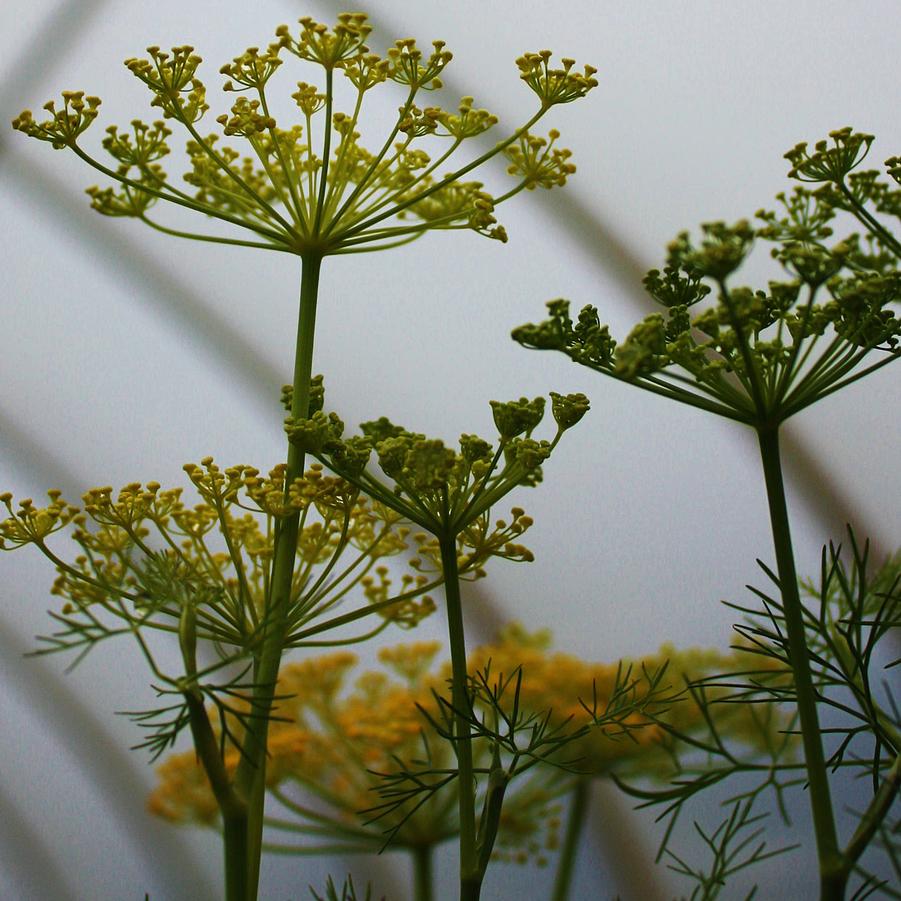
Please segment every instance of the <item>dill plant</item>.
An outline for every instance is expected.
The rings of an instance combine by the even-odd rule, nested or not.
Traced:
[[[775,593],[759,592],[764,612],[745,607],[740,654],[713,676],[694,659],[686,696],[670,690],[662,658],[616,669],[600,692],[597,672],[571,661],[541,660],[522,641],[467,660],[459,583],[482,575],[488,559],[531,560],[519,539],[532,521],[516,506],[509,520],[492,520],[492,509],[513,490],[540,482],[542,464],[589,407],[584,395],[551,395],[554,428],[540,439],[544,398],[494,402],[495,440],[463,435],[457,448],[380,418],[348,437],[337,413],[326,412],[322,381],[312,373],[321,266],[327,258],[398,247],[435,230],[466,230],[505,242],[496,208],[525,189],[561,186],[574,171],[569,152],[532,129],[554,106],[580,99],[596,86],[595,70],[541,51],[517,59],[520,76],[539,100],[534,115],[483,153],[467,154],[468,142],[498,126],[496,117],[465,96],[454,111],[424,103],[452,56],[440,40],[423,52],[411,39],[398,40],[382,58],[369,50],[366,16],[347,12],[331,28],[304,17],[297,31],[282,25],[267,48],[252,47],[222,67],[225,93],[238,95],[210,134],[200,126],[210,107],[193,47],[153,48],[125,65],[148,88],[161,119],[107,128],[99,157],[81,139],[99,116],[100,99],[75,90],[46,105],[43,122],[26,110],[12,122],[16,130],[76,155],[108,180],[87,190],[93,209],[179,238],[288,253],[300,258],[300,292],[293,380],[285,390],[287,460],[264,475],[246,464],[222,469],[210,458],[185,467],[198,502],[186,505],[182,490],[151,482],[93,489],[78,508],[51,490],[46,507],[1,495],[10,517],[0,524],[1,547],[37,546],[58,569],[54,592],[66,599],[44,650],[87,651],[106,639],[127,634],[136,640],[167,703],[132,715],[150,731],[145,744],[158,757],[187,728],[202,770],[185,758],[167,761],[177,799],[158,791],[154,804],[167,815],[223,825],[226,895],[232,901],[257,897],[267,789],[299,818],[295,824],[268,819],[268,827],[340,843],[312,849],[370,850],[388,834],[417,857],[420,897],[431,892],[427,855],[421,853],[423,815],[438,812],[430,838],[460,841],[460,898],[478,899],[486,869],[532,783],[522,782],[503,807],[512,779],[535,768],[572,796],[554,898],[567,898],[588,780],[612,771],[635,776],[647,762],[679,777],[666,791],[628,789],[675,816],[696,792],[738,773],[759,773],[760,787],[736,800],[721,828],[703,836],[714,862],[706,871],[670,853],[674,868],[700,884],[694,897],[715,898],[733,872],[766,858],[752,806],[763,790],[809,782],[824,899],[843,898],[853,872],[863,877],[861,892],[882,887],[858,863],[869,844],[881,841],[898,864],[889,816],[899,788],[898,715],[872,688],[875,646],[898,625],[899,583],[895,570],[867,571],[867,550],[853,539],[850,566],[837,548],[826,549],[819,582],[797,583],[781,470],[778,428],[791,416],[898,357],[899,240],[884,221],[900,215],[899,192],[873,171],[856,171],[874,139],[842,128],[811,150],[800,144],[788,153],[794,178],[821,186],[780,197],[782,211],[758,213],[762,225],[707,223],[698,242],[684,232],[671,246],[665,269],[649,272],[644,285],[662,307],[617,344],[591,306],[572,319],[566,301],[553,301],[548,321],[514,332],[525,347],[557,350],[603,374],[752,427],[758,436],[776,553]],[[357,827],[304,806],[281,790],[285,779],[314,786],[316,766],[302,764],[315,743],[303,710],[331,691],[329,717],[341,714],[336,695],[350,658],[341,651],[314,670],[281,665],[289,649],[344,643],[331,630],[360,622],[364,641],[392,625],[412,627],[433,608],[429,593],[442,586],[449,619],[450,693],[408,694],[391,724],[429,734],[435,752],[384,765],[372,821]],[[848,766],[869,774],[874,790],[854,835],[840,846],[830,796],[830,771]],[[756,240],[771,241],[790,278],[759,291],[730,284]],[[313,82],[296,82],[296,122],[280,123],[270,112],[268,90],[292,56],[319,71]],[[390,82],[405,94],[397,115],[367,149],[358,130],[366,96]],[[149,629],[168,634],[181,647],[183,673],[161,672],[144,636]],[[469,175],[500,154],[514,180],[509,190],[494,197]],[[179,182],[163,169],[174,126],[184,130],[189,170]],[[818,709],[826,705],[853,718],[827,754]],[[189,231],[168,223],[166,204],[193,211],[225,228]],[[804,762],[787,760],[783,709],[797,709]],[[829,245],[836,215],[851,214],[866,233]],[[395,590],[380,562],[403,555],[412,567]],[[67,529],[79,548],[73,560],[58,554],[52,535]],[[326,898],[359,896],[350,880],[340,890],[329,880]],[[339,79],[353,98],[347,111],[335,108]],[[858,740],[874,742],[875,751],[862,758],[847,750]],[[354,698],[346,699],[358,730],[368,724]],[[901,182],[901,159],[887,160],[888,176]],[[354,594],[364,602],[348,613],[335,608]],[[610,734],[629,740],[614,754]],[[396,737],[374,728],[389,749]],[[559,713],[577,704],[578,720]]]
[[[775,660],[792,682],[769,683],[765,671],[725,674],[717,681],[731,686],[728,701],[796,706],[819,865],[821,899],[844,899],[851,876],[860,871],[859,858],[887,822],[899,790],[899,720],[889,686],[887,698],[877,697],[874,647],[898,628],[899,581],[872,574],[866,549],[850,534],[851,562],[835,547],[824,549],[821,583],[804,604],[796,570],[783,479],[779,439],[782,424],[805,409],[900,358],[901,323],[895,312],[901,299],[901,241],[890,223],[901,218],[901,158],[887,158],[884,171],[859,169],[875,138],[843,127],[811,147],[802,142],[784,154],[792,166],[788,176],[803,183],[788,194],[780,194],[778,211],[759,210],[757,228],[749,221],[704,223],[699,240],[684,231],[669,245],[665,268],[648,272],[643,285],[662,310],[645,317],[622,342],[614,339],[595,305],[584,306],[574,319],[567,300],[551,300],[547,320],[515,328],[512,338],[527,348],[561,352],[582,366],[666,398],[753,428],[757,436],[776,559],[776,571],[763,567],[777,590],[774,595],[755,589],[764,609],[738,608],[752,619],[737,629],[766,663]],[[856,766],[871,779],[872,790],[853,835],[842,844],[837,829],[829,778],[845,765],[849,744],[857,739],[871,747]],[[669,805],[666,812],[673,815],[700,788],[755,767],[743,765],[727,751],[713,725],[705,745],[696,745],[718,763],[712,771],[702,768],[673,791],[643,796]],[[758,241],[768,242],[788,278],[758,289],[733,284],[735,275]],[[851,718],[852,726],[822,729],[819,716],[825,706]],[[749,807],[724,825],[719,839],[733,840],[742,823],[754,825]],[[845,217],[862,230],[833,243],[833,227]],[[698,703],[714,702],[705,693],[711,682],[703,681],[692,688]],[[760,791],[773,786],[773,765],[761,771]],[[726,849],[708,835],[705,839],[721,863]],[[876,878],[863,871],[863,892],[881,886]],[[888,852],[896,869],[899,851],[888,842]],[[698,874],[680,860],[676,864],[685,875]]]
[[[172,705],[134,715],[152,729],[149,747],[160,753],[188,726],[223,818],[227,898],[256,898],[261,854],[268,737],[282,655],[289,648],[330,642],[326,632],[376,613],[411,624],[428,608],[423,592],[446,580],[448,606],[459,609],[458,577],[493,556],[515,557],[504,529],[477,537],[488,503],[441,534],[441,567],[428,576],[408,576],[398,595],[370,582],[369,601],[351,614],[327,615],[380,559],[407,546],[394,493],[369,480],[378,497],[361,492],[363,444],[343,445],[335,481],[306,464],[323,424],[312,363],[321,266],[327,258],[397,247],[435,230],[465,229],[504,242],[507,234],[495,218],[496,207],[528,188],[561,186],[574,170],[569,151],[531,130],[553,107],[580,99],[597,85],[592,66],[578,70],[570,58],[555,66],[548,51],[525,54],[516,61],[520,76],[537,99],[534,115],[481,154],[467,154],[471,140],[497,126],[497,118],[465,96],[454,111],[424,103],[452,56],[440,40],[423,52],[412,39],[399,40],[381,57],[367,47],[371,27],[363,13],[344,13],[332,28],[303,17],[297,30],[281,25],[268,47],[252,47],[221,67],[225,93],[237,96],[211,133],[201,123],[210,109],[199,57],[190,46],[147,48],[147,57],[126,60],[127,69],[148,88],[160,119],[108,127],[101,143],[107,158],[86,147],[83,136],[98,118],[101,100],[81,91],[63,91],[60,105],[49,101],[43,121],[26,110],[13,121],[14,129],[79,157],[109,183],[88,188],[92,207],[105,216],[135,220],[174,237],[292,254],[300,259],[300,292],[286,462],[266,478],[247,465],[221,469],[209,459],[186,468],[202,503],[193,509],[182,504],[179,491],[152,483],[95,489],[78,509],[52,491],[46,508],[2,496],[10,515],[0,528],[4,548],[35,545],[59,571],[58,592],[67,598],[49,647],[86,649],[119,633],[134,636]],[[268,90],[286,61],[299,61],[319,74],[312,81],[295,82],[296,121],[279,123],[270,111]],[[361,143],[361,111],[370,92],[394,84],[404,99],[370,150]],[[550,448],[520,440],[517,461],[503,467],[493,498],[528,480]],[[180,641],[185,672],[161,673],[142,636],[148,628],[170,633]],[[494,197],[468,175],[499,154],[505,156],[513,179],[507,192]],[[163,168],[174,127],[185,132],[189,170],[179,182]],[[172,204],[224,225],[224,232],[169,226],[164,211]],[[458,615],[451,631],[456,699],[465,696],[465,641]],[[432,446],[412,451],[419,474],[428,481],[452,475]],[[463,817],[461,881],[472,884],[477,875],[471,817]],[[67,527],[81,550],[73,563],[60,558],[46,540]],[[477,544],[466,562],[457,562],[457,538],[468,527]],[[336,109],[337,81],[350,89],[350,110]],[[210,666],[198,661],[198,643],[221,653]],[[475,802],[466,776],[460,806]],[[239,751],[233,767],[225,765],[229,746]],[[210,701],[218,714],[217,727],[205,705]],[[457,735],[458,748],[465,749],[469,737]]]

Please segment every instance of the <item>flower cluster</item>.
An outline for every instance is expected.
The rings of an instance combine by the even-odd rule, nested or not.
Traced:
[[[81,508],[67,503],[53,490],[47,507],[39,508],[28,498],[14,511],[10,494],[1,497],[11,516],[0,523],[0,547],[7,549],[34,544],[54,562],[58,575],[52,592],[66,600],[61,612],[53,615],[62,630],[47,639],[50,649],[91,646],[99,640],[138,628],[191,634],[191,659],[196,641],[210,640],[230,659],[256,653],[265,624],[275,533],[281,520],[294,512],[300,516],[294,577],[289,602],[288,645],[301,642],[305,631],[319,621],[356,587],[370,599],[366,609],[380,614],[384,624],[414,625],[435,606],[423,593],[440,583],[417,571],[404,575],[399,596],[393,595],[384,576],[379,591],[373,590],[373,572],[385,576],[378,561],[411,551],[409,532],[395,512],[365,498],[358,489],[338,477],[326,476],[318,463],[288,486],[282,464],[266,475],[246,465],[222,469],[210,458],[184,468],[199,497],[199,503],[185,504],[182,488],[164,489],[156,482],[128,484],[117,493],[107,486],[87,491]],[[46,541],[52,534],[67,527],[80,552],[71,560],[64,560]]]
[[[876,213],[901,218],[901,191],[881,180],[877,171],[852,172],[868,151],[873,138],[844,129],[831,133],[834,147],[820,141],[812,154],[801,144],[786,155],[794,165],[790,175],[806,182],[824,183],[814,191],[799,186],[790,196],[779,194],[782,212],[758,211],[762,227],[754,228],[749,221],[705,223],[698,243],[684,231],[670,244],[665,270],[651,270],[643,282],[650,296],[664,308],[642,320],[622,342],[617,342],[601,322],[595,306],[585,306],[573,321],[566,300],[549,302],[550,317],[542,323],[515,328],[513,338],[528,348],[561,350],[577,363],[675,399],[752,425],[779,423],[829,393],[898,357],[901,322],[894,310],[901,299],[901,244]],[[771,281],[765,291],[727,284],[749,255],[757,237],[775,244],[772,255],[790,276],[786,281]],[[829,246],[833,221],[839,213],[851,213],[868,232],[864,242],[857,233]],[[702,303],[715,287],[715,304]],[[893,161],[886,164],[893,179]]]
[[[516,63],[520,70],[520,76],[539,97],[543,105],[549,106],[561,103],[567,103],[584,96],[597,85],[597,80],[593,77],[597,71],[594,67],[585,65],[582,73],[574,71],[575,61],[566,57],[561,60],[562,68],[555,69],[550,67],[551,52],[546,49],[537,53],[528,53],[517,59]]]
[[[505,230],[495,222],[494,207],[526,187],[561,185],[573,170],[568,151],[550,148],[559,135],[552,131],[549,143],[528,131],[551,107],[581,98],[597,84],[592,66],[579,75],[570,59],[553,69],[549,51],[528,54],[516,61],[522,78],[539,98],[540,108],[528,121],[481,155],[458,163],[460,145],[494,127],[498,118],[464,97],[456,114],[431,105],[419,107],[419,95],[441,86],[440,75],[453,57],[440,40],[426,53],[411,39],[399,40],[380,58],[366,44],[371,28],[362,13],[344,13],[332,28],[302,17],[299,34],[282,25],[267,48],[252,47],[222,67],[224,92],[238,94],[229,111],[215,118],[226,138],[243,138],[243,148],[222,143],[217,133],[203,134],[199,126],[209,108],[206,87],[197,74],[202,61],[191,46],[147,48],[148,57],[127,59],[126,66],[148,88],[163,119],[149,124],[136,119],[130,132],[111,125],[102,145],[115,162],[112,167],[92,157],[78,141],[97,116],[100,99],[77,92],[64,92],[62,109],[46,104],[50,119],[39,123],[28,110],[13,120],[13,127],[58,149],[69,148],[119,187],[89,188],[93,208],[105,215],[137,218],[162,231],[192,238],[258,247],[304,255],[361,252],[414,240],[429,229],[468,229],[505,241]],[[320,84],[298,81],[295,99],[300,121],[282,124],[272,115],[266,89],[289,54],[322,70]],[[361,112],[366,93],[385,83],[397,84],[406,92],[396,120],[371,151],[360,143]],[[248,240],[174,230],[148,216],[156,200],[168,201],[254,232],[255,238]],[[463,178],[492,156],[507,150],[516,184],[500,197],[492,197],[479,182]],[[184,177],[188,191],[169,178],[160,161],[169,154],[170,120],[187,130],[190,169]],[[355,94],[350,113],[335,110],[335,76],[346,78]]]
[[[518,485],[534,485],[541,480],[541,464],[547,459],[565,431],[575,425],[589,409],[588,399],[582,394],[560,395],[552,392],[552,410],[557,429],[551,442],[532,437],[544,416],[546,403],[543,397],[491,403],[498,439],[496,446],[473,434],[461,435],[458,450],[382,418],[361,424],[361,435],[343,438],[344,424],[337,415],[317,409],[308,420],[286,419],[286,430],[292,443],[305,452],[315,455],[337,473],[434,536],[458,536],[468,550],[467,565],[478,565],[490,555],[529,560],[523,549],[511,541],[532,523],[515,507],[511,524],[499,520],[492,531],[488,518],[491,507]],[[378,479],[365,468],[373,452],[388,483]]]
[[[517,176],[523,179],[526,189],[533,190],[539,186],[548,189],[565,184],[567,176],[575,173],[575,166],[569,162],[571,151],[553,147],[560,133],[552,129],[547,139],[526,133],[521,136],[518,142],[507,149],[505,154],[511,162],[507,170],[509,174]]]
[[[34,502],[31,498],[22,499],[17,510],[13,509],[12,503],[13,495],[7,492],[0,496],[0,503],[5,505],[10,515],[5,521],[0,522],[0,549],[11,549],[28,544],[41,544],[50,535],[66,527],[79,513],[79,508],[67,503],[62,497],[59,490],[53,489],[47,493],[50,501],[47,507],[35,507]]]
[[[875,136],[853,131],[849,126],[829,132],[831,143],[826,140],[817,141],[812,153],[808,151],[807,142],[801,142],[785,154],[785,158],[793,165],[788,176],[803,181],[818,183],[827,182],[840,182],[866,157]]]
[[[54,101],[48,101],[42,108],[50,114],[50,118],[42,123],[37,123],[29,110],[24,111],[12,121],[13,127],[35,138],[49,142],[56,150],[74,144],[82,133],[87,130],[99,114],[100,98],[93,96],[85,97],[84,91],[64,91],[61,96],[63,101],[61,109],[57,109]]]

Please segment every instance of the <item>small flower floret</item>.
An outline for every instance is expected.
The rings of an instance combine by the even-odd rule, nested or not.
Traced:
[[[549,63],[552,54],[548,49],[535,53],[526,53],[516,61],[520,71],[520,76],[538,96],[544,106],[567,103],[584,96],[599,83],[594,77],[598,69],[585,64],[582,74],[574,71],[575,61],[566,57],[561,60],[562,68],[551,69]]]
[[[55,150],[75,145],[79,136],[91,125],[98,115],[101,99],[95,96],[85,96],[84,91],[63,91],[62,95],[63,103],[62,108],[58,110],[53,100],[46,103],[43,108],[49,113],[51,118],[41,123],[36,123],[30,110],[24,111],[12,121],[13,128],[33,137],[50,143]]]
[[[365,42],[372,29],[365,14],[359,13],[341,13],[333,29],[329,29],[326,25],[318,23],[310,17],[304,17],[299,20],[301,31],[298,39],[291,37],[288,25],[279,26],[276,35],[281,45],[302,59],[318,63],[327,69],[336,69],[346,62],[368,52]]]
[[[518,142],[507,149],[505,154],[511,162],[506,172],[521,178],[526,189],[533,190],[539,186],[549,189],[555,186],[563,186],[566,182],[567,177],[575,173],[577,167],[569,161],[572,154],[571,150],[553,147],[560,135],[558,131],[551,130],[547,139],[526,132],[520,137]]]
[[[442,87],[439,75],[452,58],[452,53],[445,49],[445,41],[433,41],[433,52],[424,60],[422,51],[417,48],[415,40],[411,39],[397,40],[393,47],[388,50],[389,69],[387,77],[398,83],[417,89],[433,90]]]
[[[808,151],[806,142],[799,143],[784,155],[792,165],[789,177],[808,182],[841,182],[866,156],[874,139],[872,135],[854,132],[849,126],[829,132],[830,143],[826,139],[816,142],[813,152]]]

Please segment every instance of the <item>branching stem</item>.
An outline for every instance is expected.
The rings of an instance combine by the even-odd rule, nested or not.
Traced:
[[[225,901],[245,901],[247,894],[248,868],[247,863],[248,813],[246,804],[236,796],[224,767],[217,739],[204,706],[202,694],[190,689],[184,695],[189,714],[190,726],[195,749],[206,774],[222,815],[225,865]]]

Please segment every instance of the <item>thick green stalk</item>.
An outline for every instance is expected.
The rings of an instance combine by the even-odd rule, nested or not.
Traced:
[[[253,718],[249,719],[236,779],[236,789],[248,804],[247,848],[249,873],[247,895],[248,901],[256,901],[258,888],[264,814],[268,721],[288,628],[287,617],[296,556],[299,514],[295,513],[282,519],[277,526],[270,590],[265,613],[267,621],[259,655],[254,666]],[[321,261],[320,256],[304,256],[303,262],[293,384],[292,417],[305,419],[308,415],[316,309]],[[286,494],[293,481],[304,473],[304,453],[289,443],[285,484]]]
[[[414,868],[414,901],[433,901],[433,895],[432,844],[425,843],[415,846],[412,851]]]
[[[794,679],[820,871],[820,901],[840,901],[844,898],[848,875],[839,848],[816,704],[816,693],[813,682],[793,553],[781,465],[777,426],[757,428],[766,486],[788,644],[788,653]]]
[[[577,779],[571,796],[564,839],[560,852],[552,899],[552,901],[567,901],[572,881],[575,863],[586,817],[590,783],[587,777]]]
[[[460,901],[478,901],[483,873],[479,869],[476,845],[475,784],[470,726],[464,714],[470,706],[465,642],[455,537],[451,535],[439,538],[443,571],[452,667],[452,703],[455,710],[454,747],[458,762],[460,850]]]

